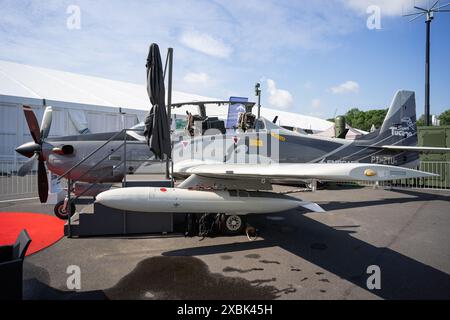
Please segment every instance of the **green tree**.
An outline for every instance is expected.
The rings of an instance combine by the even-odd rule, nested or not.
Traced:
[[[375,125],[376,128],[379,128],[382,124],[387,113],[387,110],[382,109],[380,110],[370,110],[366,112],[365,113],[365,121],[364,126],[366,128],[361,130],[369,131],[372,125]]]
[[[416,125],[419,126],[425,126],[425,116],[423,113],[419,118],[418,120],[417,118]]]
[[[450,125],[450,109],[447,110],[440,114],[439,118],[440,122],[440,125]]]
[[[442,115],[438,117],[441,121],[440,125],[445,125],[445,121],[449,121],[450,119],[450,113],[446,115],[444,115],[445,112],[441,114]],[[425,126],[425,115],[423,114],[417,119],[416,124],[418,126]],[[442,116],[443,114],[443,119],[448,119],[443,121],[442,121],[440,117]],[[432,115],[430,115],[430,125],[432,120]],[[450,110],[446,111],[446,112],[450,111]],[[450,125],[450,122],[448,122],[449,123]]]
[[[378,128],[381,126],[386,115],[387,109],[372,110],[366,111],[362,111],[357,108],[351,108],[345,115],[346,120],[349,125],[360,130],[369,131],[374,124]]]
[[[382,124],[387,113],[388,109],[378,109],[366,111],[362,111],[357,108],[351,108],[345,115],[346,121],[350,126],[358,129],[366,131],[370,131],[373,124],[378,129]],[[439,115],[440,125],[450,125],[450,109],[445,111]],[[417,119],[417,126],[425,126],[425,118],[423,114]],[[327,119],[330,121],[334,122],[334,119]]]

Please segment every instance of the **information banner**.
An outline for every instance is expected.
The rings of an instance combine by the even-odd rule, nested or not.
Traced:
[[[237,126],[239,118],[239,113],[245,112],[246,110],[245,105],[241,103],[244,102],[248,102],[248,98],[242,97],[230,97],[229,101],[232,102],[229,106],[227,118],[226,127],[228,129],[233,129],[237,128]]]

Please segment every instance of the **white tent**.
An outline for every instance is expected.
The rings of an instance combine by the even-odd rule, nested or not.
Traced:
[[[328,129],[332,126],[334,126],[334,123],[315,117],[294,113],[283,111],[267,108],[261,107],[261,116],[271,120],[278,116],[277,125],[284,126],[296,128],[307,129],[315,131],[323,131]]]
[[[346,128],[349,129],[346,135],[345,139],[350,140],[354,140],[359,137],[363,135],[368,134],[369,133],[352,127],[347,124],[346,123]],[[330,128],[321,132],[315,134],[315,135],[324,137],[333,138],[335,137],[335,125],[333,124]]]
[[[0,60],[0,95],[36,99],[59,102],[66,102],[74,104],[132,109],[138,111],[148,112],[150,104],[145,85],[140,85],[126,82],[110,80],[102,78],[82,75],[26,65],[10,62]],[[173,102],[194,101],[213,100],[213,99],[197,95],[174,91],[173,96]]]

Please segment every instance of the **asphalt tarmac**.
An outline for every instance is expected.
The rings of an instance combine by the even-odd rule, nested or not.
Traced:
[[[186,238],[181,235],[148,235],[129,237],[64,238],[52,246],[25,259],[24,268],[24,299],[31,299],[427,299],[450,299],[450,191],[388,190],[365,188],[351,188],[340,190],[323,190],[292,194],[303,199],[317,202],[328,212],[324,213],[308,213],[296,210],[281,213],[251,217],[248,222],[260,231],[256,241],[249,241],[246,236],[206,238]],[[37,200],[0,203],[0,211],[26,211],[52,214],[53,206],[38,204]],[[79,266],[81,290],[68,290],[68,266]],[[375,283],[379,283],[380,289],[370,287]],[[288,187],[277,187],[279,191]]]

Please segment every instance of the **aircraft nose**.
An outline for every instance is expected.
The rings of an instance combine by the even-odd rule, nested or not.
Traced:
[[[28,142],[16,148],[15,151],[20,154],[29,158],[31,158],[34,154],[36,152],[40,150],[40,145],[35,143],[36,142]]]

